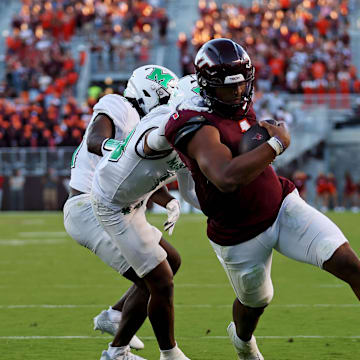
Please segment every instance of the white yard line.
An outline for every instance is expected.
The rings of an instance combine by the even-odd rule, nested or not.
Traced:
[[[0,340],[37,340],[60,339],[99,339],[112,338],[109,336],[83,336],[75,335],[73,336],[0,336]],[[360,335],[341,336],[323,335],[299,335],[277,336],[259,336],[259,335],[255,337],[258,339],[291,339],[353,339],[360,339]],[[205,340],[209,339],[213,339],[228,340],[228,336],[202,336],[198,337],[191,336],[187,337],[176,337],[179,339],[184,339],[195,338]],[[146,337],[142,336],[141,339],[146,340],[155,340],[155,337],[151,336]]]
[[[14,304],[12,305],[0,305],[0,309],[15,309],[38,308],[46,308],[50,309],[67,308],[101,308],[109,305],[103,304],[46,304],[30,304],[18,305]],[[274,304],[269,307],[284,308],[360,308],[360,304]],[[175,308],[229,308],[233,306],[230,304],[217,305],[207,304],[197,304],[179,305],[175,304]]]
[[[109,306],[104,304],[92,305],[93,304],[85,305],[77,305],[69,304],[67,305],[63,304],[59,305],[45,304],[28,304],[26,305],[0,305],[0,309],[16,309],[37,308],[46,308],[50,309],[67,308],[99,308],[106,307]]]
[[[27,232],[20,232],[19,231],[18,236],[27,238],[30,237],[66,237],[68,236],[66,232],[64,231],[48,232],[42,231],[38,231],[34,232],[31,231]]]
[[[42,245],[49,244],[54,245],[64,243],[68,241],[64,239],[43,239],[39,240],[31,239],[28,240],[24,239],[7,239],[5,240],[0,240],[0,246],[16,246],[37,245]]]

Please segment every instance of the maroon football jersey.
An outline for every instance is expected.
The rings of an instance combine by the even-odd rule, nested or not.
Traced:
[[[282,201],[295,187],[292,182],[284,178],[279,178],[271,166],[267,167],[256,179],[249,184],[238,188],[235,192],[227,193],[220,192],[202,173],[196,162],[178,149],[176,149],[182,159],[190,170],[194,179],[196,193],[202,210],[208,218],[207,234],[210,239],[216,243],[225,246],[237,244],[251,239],[264,231],[273,224],[278,214]],[[210,125],[214,126],[219,130],[222,143],[228,146],[232,153],[233,157],[239,155],[239,143],[244,133],[251,126],[256,123],[256,117],[254,112],[251,108],[246,117],[237,120],[221,118],[214,113],[202,113],[186,110],[181,111],[172,116],[167,123],[165,135],[170,143],[174,146],[176,134],[187,121],[193,117],[201,115],[207,119]]]

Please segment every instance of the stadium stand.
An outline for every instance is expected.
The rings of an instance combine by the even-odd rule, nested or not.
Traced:
[[[360,7],[358,1],[330,0],[264,0],[260,1],[186,0],[179,2],[160,0],[64,0],[60,1],[38,0],[16,0],[8,6],[0,0],[2,36],[0,66],[0,175],[6,175],[3,187],[7,190],[8,178],[16,169],[21,168],[25,176],[32,176],[35,182],[51,167],[60,176],[58,186],[66,197],[66,178],[69,174],[68,163],[74,148],[80,143],[94,104],[102,94],[112,92],[121,93],[129,75],[134,68],[145,63],[158,63],[177,71],[180,75],[194,72],[192,64],[194,53],[204,42],[213,37],[230,37],[246,46],[256,66],[256,89],[254,106],[259,119],[271,117],[286,121],[292,131],[293,145],[275,164],[279,171],[289,175],[298,169],[306,173],[333,172],[338,179],[339,197],[343,192],[345,171],[351,170],[355,183],[360,175],[348,162],[344,161],[344,144],[354,152],[353,160],[357,159],[359,112],[358,94],[360,90],[360,82],[355,64],[359,66],[359,58],[360,48],[358,22]],[[310,199],[315,197],[314,177],[308,181],[308,194]],[[335,158],[339,165],[334,169]],[[29,199],[24,208],[29,208]]]

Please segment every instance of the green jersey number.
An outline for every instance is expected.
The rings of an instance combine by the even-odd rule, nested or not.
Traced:
[[[114,140],[111,144],[108,149],[107,145],[110,140],[105,144],[104,149],[108,150],[111,150],[112,150],[111,154],[109,158],[109,161],[116,162],[119,160],[126,148],[131,138],[135,131],[135,129],[134,128],[124,140],[118,141]],[[112,149],[110,147],[112,145]]]
[[[111,151],[111,154],[109,158],[109,161],[117,162],[119,160],[123,153],[135,130],[134,128],[125,139],[121,140],[110,139],[104,143],[104,149],[108,151]],[[84,141],[82,141],[78,147],[75,150],[72,156],[71,163],[71,168],[75,167],[77,157],[80,150],[83,145]]]

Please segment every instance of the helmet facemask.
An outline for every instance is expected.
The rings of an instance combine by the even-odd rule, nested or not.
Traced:
[[[203,86],[201,94],[209,106],[217,113],[222,116],[231,117],[235,115],[240,111],[245,116],[252,102],[254,77],[252,77],[247,81],[238,82],[231,84],[226,84],[216,85],[207,83],[207,85]]]

